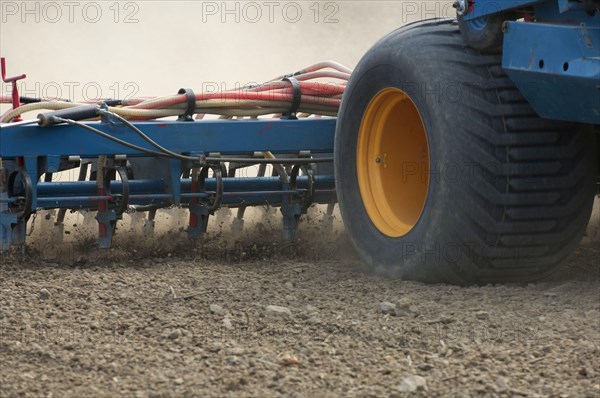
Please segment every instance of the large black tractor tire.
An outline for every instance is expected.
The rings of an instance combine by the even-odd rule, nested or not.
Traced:
[[[501,69],[501,55],[484,55],[465,45],[455,21],[431,20],[403,27],[379,41],[362,59],[352,75],[341,106],[335,140],[335,169],[338,199],[346,230],[357,251],[366,263],[385,274],[412,280],[466,284],[539,280],[549,275],[566,260],[579,243],[589,219],[595,193],[596,167],[596,138],[587,126],[545,120],[538,117]]]

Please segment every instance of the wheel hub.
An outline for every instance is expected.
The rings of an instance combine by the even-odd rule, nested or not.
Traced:
[[[378,93],[367,106],[359,132],[357,151],[357,172],[360,191],[366,210],[371,220],[381,233],[394,238],[404,236],[416,225],[424,208],[429,186],[429,148],[425,128],[420,115],[414,103],[407,94],[396,88],[387,88]]]

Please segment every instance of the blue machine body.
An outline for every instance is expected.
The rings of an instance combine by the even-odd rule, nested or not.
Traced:
[[[0,170],[8,186],[0,187],[0,249],[6,249],[9,245],[24,243],[28,215],[42,209],[97,209],[101,232],[99,242],[100,247],[110,247],[117,221],[130,206],[186,206],[194,219],[187,230],[191,237],[197,237],[205,231],[208,218],[214,210],[209,204],[219,192],[219,206],[242,208],[259,205],[281,206],[285,232],[291,240],[294,236],[298,219],[312,203],[328,204],[336,202],[334,175],[330,166],[327,173],[319,172],[320,164],[309,163],[311,158],[332,156],[336,119],[323,117],[297,120],[286,119],[174,121],[140,122],[133,124],[156,143],[174,152],[203,159],[211,156],[212,164],[206,162],[196,165],[186,160],[149,157],[148,153],[127,147],[76,126],[62,125],[43,128],[36,125],[22,126],[0,130],[0,157],[4,165]],[[128,163],[142,159],[155,170],[155,178],[128,179],[123,174],[100,186],[96,181],[42,181],[42,176],[78,167],[87,159],[96,162],[100,156],[106,157],[113,171],[120,165],[123,171]],[[224,164],[217,159],[227,156],[246,161],[239,168],[258,163],[256,155],[267,151],[287,159],[292,167],[295,159],[305,167],[311,166],[311,173],[271,176],[215,176],[216,170]],[[115,120],[108,119],[101,122],[84,123],[111,136],[147,149],[154,149],[138,135]],[[197,179],[183,176],[185,170],[209,167],[213,170],[213,176],[206,175],[199,188]],[[21,214],[24,206],[27,214]]]
[[[507,11],[518,11],[516,15],[520,17],[528,13],[535,16],[535,21],[508,20],[504,26],[503,68],[529,102],[541,117],[553,119],[596,124],[600,124],[600,2],[591,0],[477,0],[470,3],[470,11],[463,17],[468,21],[482,20]]]

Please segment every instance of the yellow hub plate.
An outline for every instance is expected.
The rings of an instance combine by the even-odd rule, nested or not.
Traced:
[[[396,88],[387,88],[378,93],[370,102],[363,117],[359,131],[357,151],[357,168],[360,191],[365,208],[373,224],[385,235],[396,238],[406,235],[417,223],[424,209],[429,185],[429,147],[425,128],[419,112],[414,103],[406,93]]]

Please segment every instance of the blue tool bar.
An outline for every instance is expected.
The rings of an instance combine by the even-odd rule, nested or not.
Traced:
[[[182,153],[220,153],[224,155],[249,154],[261,151],[268,151],[281,154],[293,154],[302,151],[310,151],[314,153],[332,153],[336,119],[323,117],[296,120],[278,119],[232,120],[168,121],[138,122],[134,124],[154,141],[173,152]],[[43,128],[35,125],[0,130],[0,158],[9,159],[24,156],[69,156],[94,157],[105,155],[147,156],[147,154],[124,146],[76,126],[62,125]],[[91,122],[87,124],[120,139],[149,149],[156,150],[135,133],[121,124]]]
[[[283,190],[281,180],[277,177],[255,177],[251,178],[223,178],[224,191],[222,204],[227,205],[245,204],[243,205],[262,204],[278,205],[283,195],[298,194],[298,191]],[[96,206],[99,200],[106,200],[109,196],[97,196],[97,186],[95,181],[83,181],[81,182],[41,182],[37,183],[38,203],[38,208],[83,208]],[[129,205],[172,204],[173,195],[166,193],[167,185],[161,180],[132,180],[129,182],[130,198]],[[315,183],[316,192],[314,197],[315,203],[332,203],[336,202],[335,189],[335,180],[333,176],[315,176]],[[181,180],[182,203],[186,203],[192,197],[205,197],[216,188],[216,180],[210,177],[206,181],[206,193],[190,194],[191,182],[190,178]],[[122,183],[118,181],[111,181],[111,194],[118,195],[122,194]],[[306,176],[298,176],[297,181],[297,186],[299,190],[307,189],[308,180]]]

